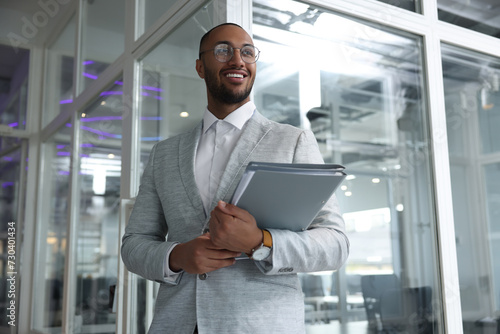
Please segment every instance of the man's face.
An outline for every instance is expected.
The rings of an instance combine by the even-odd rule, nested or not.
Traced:
[[[212,51],[204,52],[201,56],[201,60],[197,60],[197,70],[200,76],[205,80],[207,88],[209,102],[220,103],[228,105],[241,105],[249,101],[249,97],[255,78],[256,64],[247,64],[241,58],[239,49],[235,49],[232,59],[225,63],[220,62],[216,60]],[[236,26],[226,25],[218,28],[211,32],[208,39],[202,46],[202,51],[212,49],[217,45],[221,43],[225,43],[235,48],[240,48],[246,45],[253,45],[253,42],[249,35],[242,29]]]

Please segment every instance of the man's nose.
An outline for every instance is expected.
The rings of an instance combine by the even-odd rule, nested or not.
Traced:
[[[230,58],[229,63],[235,64],[241,67],[245,65],[245,63],[242,58],[241,55],[241,49],[237,48],[234,48],[233,51],[233,55],[231,59]]]

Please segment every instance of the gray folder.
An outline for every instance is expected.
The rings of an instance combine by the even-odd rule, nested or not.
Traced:
[[[285,229],[295,231],[305,230],[310,224],[324,205],[333,194],[346,175],[343,171],[344,167],[336,164],[289,164],[273,163],[251,162],[247,167],[233,195],[231,203],[247,211],[254,216],[259,228],[278,229]]]

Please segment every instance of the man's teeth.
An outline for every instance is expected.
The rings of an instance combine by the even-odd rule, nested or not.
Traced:
[[[241,74],[230,73],[226,75],[226,77],[241,78],[243,78],[243,75]]]

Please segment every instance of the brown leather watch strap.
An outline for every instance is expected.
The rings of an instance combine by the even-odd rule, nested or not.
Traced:
[[[263,245],[267,247],[272,248],[273,243],[272,238],[272,236],[270,232],[266,230],[263,230]]]

